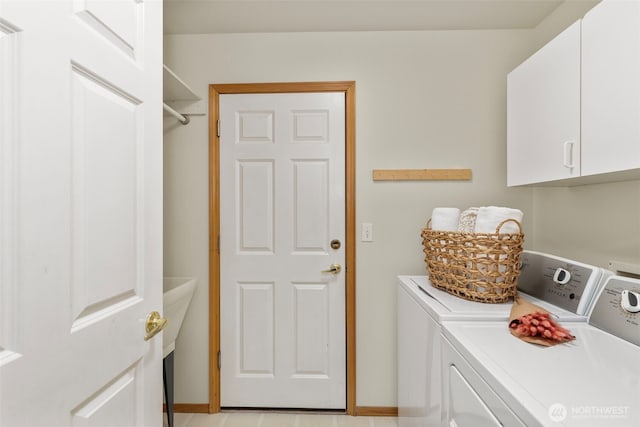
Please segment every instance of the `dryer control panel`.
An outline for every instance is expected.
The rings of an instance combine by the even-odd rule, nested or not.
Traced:
[[[635,344],[640,346],[640,313],[638,307],[638,295],[640,295],[640,280],[617,276],[612,276],[606,281],[605,285],[597,299],[589,319],[589,323],[596,327]]]
[[[529,251],[524,251],[521,258],[521,270],[517,287],[521,291],[559,307],[579,315],[587,315],[589,309],[605,273],[603,269],[598,267],[547,254]]]

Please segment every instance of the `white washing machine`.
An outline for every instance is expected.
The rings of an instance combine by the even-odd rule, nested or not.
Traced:
[[[398,410],[400,427],[418,427],[441,426],[444,420],[444,412],[442,406],[442,370],[441,347],[442,321],[490,321],[503,322],[508,319],[512,303],[488,304],[465,300],[434,288],[430,283],[427,276],[400,276],[398,281],[397,302],[397,346]],[[554,314],[562,322],[586,322],[586,314],[595,293],[608,272],[600,268],[542,253],[525,251],[522,256],[522,267],[518,285],[521,296],[543,307]]]
[[[597,300],[587,323],[572,323],[566,326],[577,338],[573,341],[550,347],[544,347],[524,342],[511,335],[505,322],[445,322],[443,349],[443,402],[446,416],[443,425],[455,427],[522,426],[621,427],[640,427],[640,281],[616,276],[608,278]]]

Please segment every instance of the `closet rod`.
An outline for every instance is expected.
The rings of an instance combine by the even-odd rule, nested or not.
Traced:
[[[181,124],[186,125],[190,122],[190,119],[188,115],[183,115],[178,112],[165,103],[163,103],[163,107],[164,111],[165,111],[176,118]]]

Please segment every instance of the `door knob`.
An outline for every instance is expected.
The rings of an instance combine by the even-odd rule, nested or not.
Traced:
[[[337,274],[341,272],[341,265],[339,264],[332,264],[329,269],[321,271],[323,272],[321,273],[328,273]]]
[[[156,311],[152,311],[147,317],[145,323],[145,328],[146,334],[143,341],[147,341],[164,329],[168,323],[168,319],[162,318],[160,314]]]

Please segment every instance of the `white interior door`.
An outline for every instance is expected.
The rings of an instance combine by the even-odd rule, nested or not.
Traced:
[[[126,0],[67,0],[29,1],[0,0],[0,344],[0,426],[158,426],[162,424],[161,335],[145,343],[145,318],[151,310],[161,311],[162,255],[162,123],[161,90],[162,3],[158,1]]]
[[[242,94],[220,95],[220,146],[221,252],[221,407],[346,408],[345,271],[323,272],[335,264],[343,268],[345,259],[345,94],[332,93]],[[332,249],[331,240],[340,241],[340,246]]]

